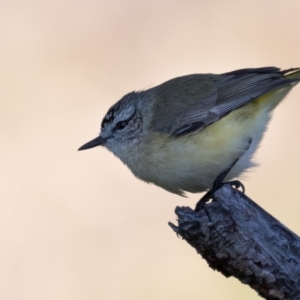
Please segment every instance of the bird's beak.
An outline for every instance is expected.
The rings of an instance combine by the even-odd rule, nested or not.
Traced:
[[[100,136],[98,136],[98,137],[90,141],[79,148],[78,151],[89,149],[97,146],[104,145],[106,140],[106,139]]]

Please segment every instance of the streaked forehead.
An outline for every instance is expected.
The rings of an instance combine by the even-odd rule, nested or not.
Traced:
[[[112,123],[115,118],[117,111],[117,105],[120,103],[115,104],[113,107],[112,107],[109,109],[107,113],[103,119],[101,124],[101,128],[104,128],[108,123]]]
[[[135,109],[133,100],[134,100],[136,94],[137,93],[133,92],[131,93],[126,95],[119,101],[110,108],[107,113],[103,119],[101,124],[101,128],[103,128],[109,124],[112,124],[117,117],[124,118],[130,117],[133,113]]]

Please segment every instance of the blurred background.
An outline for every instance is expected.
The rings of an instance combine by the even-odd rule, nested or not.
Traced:
[[[1,0],[0,5],[0,129],[1,139],[0,158],[1,198],[0,221],[0,299],[44,300],[101,299],[105,300],[148,299],[261,299],[251,289],[232,278],[227,279],[210,269],[201,257],[168,227],[168,221],[175,222],[174,206],[193,206],[201,195],[191,195],[185,199],[137,180],[123,164],[105,149],[96,148],[86,152],[77,152],[78,147],[96,136],[100,128],[100,121],[110,106],[128,92],[151,87],[171,78],[185,74],[210,72],[219,73],[247,67],[277,66],[283,68],[300,67],[300,1],[257,1],[202,1],[78,0],[46,0],[16,1]],[[244,182],[248,195],[292,230],[300,235],[299,138],[300,84],[278,108],[255,159],[261,166],[250,172]]]

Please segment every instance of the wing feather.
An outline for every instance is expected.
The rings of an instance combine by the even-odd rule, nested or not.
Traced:
[[[151,124],[152,129],[175,136],[179,136],[200,130],[217,121],[232,111],[250,102],[267,93],[286,86],[299,82],[300,78],[294,78],[290,79],[285,77],[290,70],[282,71],[274,67],[265,67],[267,68],[247,69],[243,69],[218,75],[212,74],[197,74],[180,77],[171,80],[150,90],[155,93],[156,99],[161,99],[156,103]]]

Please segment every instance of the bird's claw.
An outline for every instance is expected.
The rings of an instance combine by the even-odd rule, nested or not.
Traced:
[[[223,185],[228,184],[232,187],[238,190],[240,187],[243,194],[245,193],[245,188],[242,182],[238,180],[235,180],[227,182],[220,182],[217,177],[217,179],[215,181],[213,186],[212,189],[207,192],[197,203],[195,209],[195,211],[199,211],[203,209],[205,204],[211,200],[215,199],[214,198],[214,193],[223,186]]]
[[[231,181],[222,183],[222,187],[225,184],[229,184],[230,186],[235,188],[236,189],[242,188],[241,189],[241,190],[244,195],[245,191],[245,187],[241,181],[238,180],[235,180]]]

